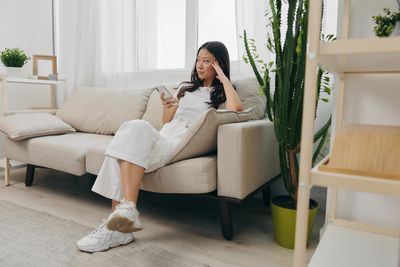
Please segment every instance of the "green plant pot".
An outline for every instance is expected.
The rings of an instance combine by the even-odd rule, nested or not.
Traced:
[[[278,244],[279,245],[285,248],[294,249],[295,232],[296,220],[296,211],[293,207],[293,200],[288,196],[279,196],[272,199],[271,204],[272,214],[274,229],[275,239]],[[310,239],[312,228],[314,224],[315,218],[317,212],[318,204],[316,201],[311,199],[310,202],[310,207],[308,221],[308,232],[307,236],[308,240]]]

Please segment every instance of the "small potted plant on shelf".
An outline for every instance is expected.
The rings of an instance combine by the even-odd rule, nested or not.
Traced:
[[[400,36],[400,0],[397,0],[399,7],[399,11],[397,12],[393,12],[386,8],[383,9],[384,13],[384,15],[377,15],[372,17],[376,25],[375,24],[374,31],[376,36],[378,37],[399,36]]]
[[[1,62],[5,65],[7,71],[7,75],[11,77],[20,77],[21,75],[21,70],[24,65],[30,58],[26,55],[24,51],[18,48],[5,48],[0,54],[0,58]]]
[[[279,155],[282,178],[288,195],[272,198],[272,213],[275,235],[275,239],[279,245],[288,248],[294,249],[295,224],[297,201],[299,162],[302,112],[307,44],[308,0],[287,1],[287,15],[282,18],[283,0],[270,0],[271,14],[266,14],[272,34],[267,34],[266,48],[275,55],[275,60],[267,63],[260,59],[253,39],[249,39],[245,30],[243,38],[246,52],[244,56],[245,63],[250,63],[253,70],[267,101],[266,113],[269,119],[274,122],[274,127],[279,146]],[[327,98],[322,97],[323,93],[330,94],[330,79],[327,72],[319,68],[318,73],[318,95],[316,105],[320,99],[327,103]],[[313,159],[314,165],[326,140],[331,122],[331,117],[314,136],[314,142],[319,142],[316,148]],[[309,224],[309,237],[318,205],[313,199],[310,203]],[[287,27],[285,35],[281,30],[281,24],[283,20],[287,20]],[[333,34],[323,38],[327,41],[334,39]]]

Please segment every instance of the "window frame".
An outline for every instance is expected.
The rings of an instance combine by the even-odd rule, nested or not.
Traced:
[[[164,77],[167,75],[181,76],[181,75],[189,73],[189,76],[194,66],[197,51],[198,47],[198,36],[199,0],[186,0],[186,17],[185,21],[186,25],[185,30],[185,64],[184,68],[159,69],[145,70],[140,70],[140,60],[135,61],[135,72],[126,72],[130,77],[134,77],[138,78],[142,76],[146,77],[152,74],[158,77]],[[231,75],[240,72],[239,66],[240,60],[230,61],[231,69]],[[138,5],[139,4],[135,3],[134,8],[135,8],[134,13],[136,18],[134,38],[138,40],[137,36],[138,34],[138,26],[139,24],[137,20],[140,16],[136,16],[138,13]],[[133,43],[134,49],[134,55],[137,56],[139,55],[139,44],[140,40]],[[146,12],[150,12],[150,10],[146,8]],[[239,60],[241,58],[239,54],[238,56]],[[148,15],[144,17],[152,17]],[[140,25],[146,25],[145,23]]]

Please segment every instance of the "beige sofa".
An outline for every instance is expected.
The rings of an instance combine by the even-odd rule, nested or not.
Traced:
[[[210,147],[185,158],[176,157],[170,164],[144,176],[142,190],[160,193],[201,194],[218,198],[221,208],[221,219],[223,236],[228,240],[232,240],[233,232],[229,202],[239,203],[259,191],[264,191],[264,197],[268,197],[268,186],[279,173],[278,149],[274,134],[273,123],[261,118],[264,114],[265,100],[259,93],[259,88],[255,79],[249,78],[234,82],[245,108],[254,107],[251,121],[222,124],[215,131],[215,147]],[[162,109],[157,92],[152,89],[84,88],[75,92],[60,108],[56,115],[77,131],[64,134],[36,137],[17,141],[6,138],[5,147],[5,158],[27,163],[26,186],[32,185],[35,167],[39,166],[58,170],[79,176],[89,173],[97,175],[103,161],[105,149],[120,125],[125,121],[136,119],[144,119],[157,128],[162,127],[161,117]],[[192,136],[192,144],[202,141],[203,133],[198,136]],[[10,170],[6,169],[7,176]]]

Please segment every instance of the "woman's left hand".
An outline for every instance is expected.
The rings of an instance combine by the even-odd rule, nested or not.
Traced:
[[[225,83],[223,82],[229,80],[226,76],[222,69],[219,65],[218,61],[216,59],[212,64],[212,65],[215,70],[217,75],[216,77],[221,83]]]

